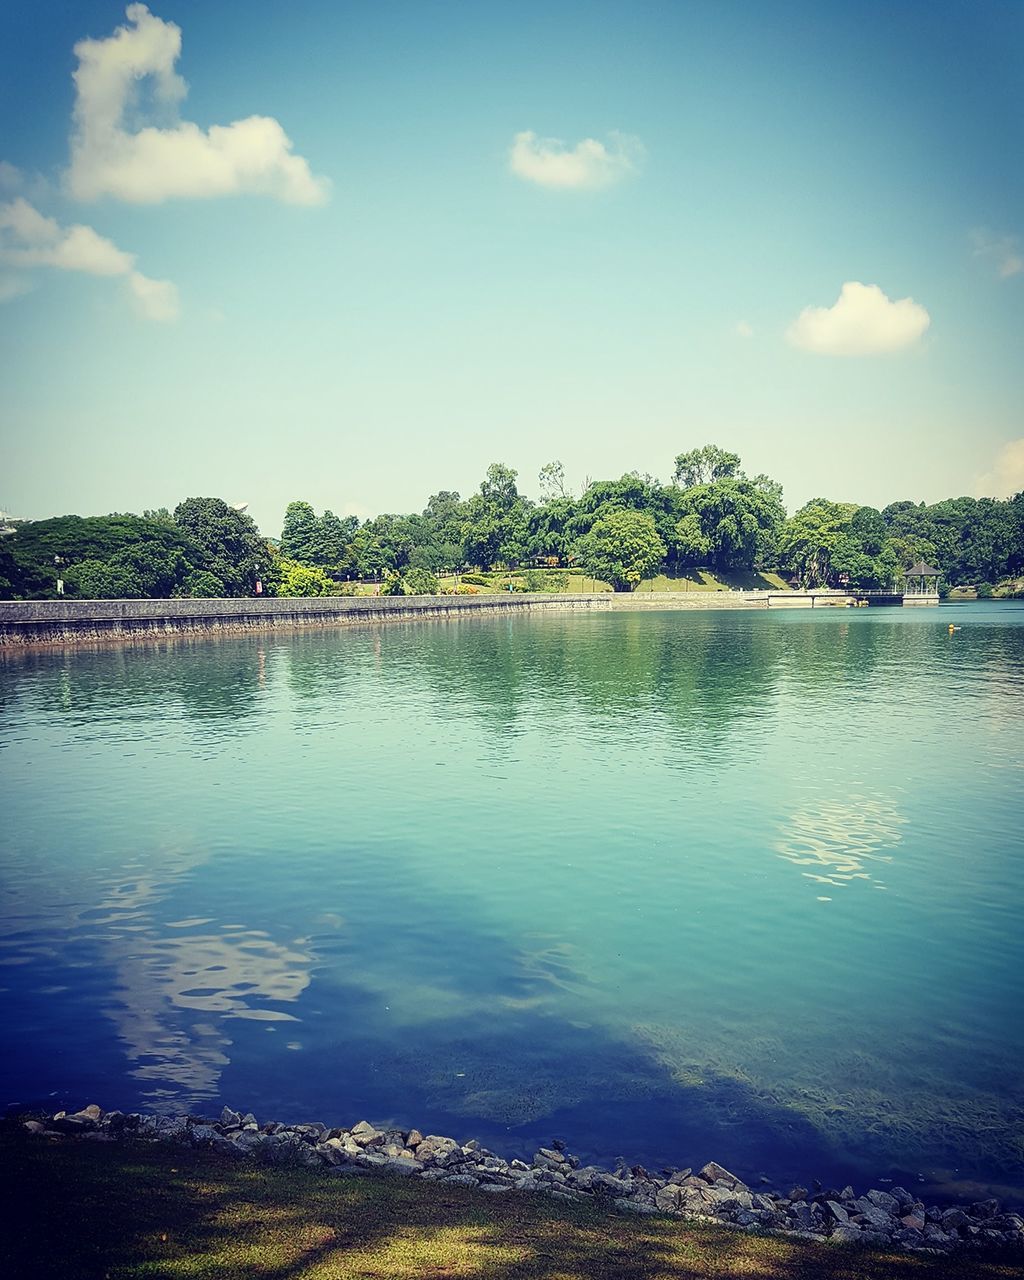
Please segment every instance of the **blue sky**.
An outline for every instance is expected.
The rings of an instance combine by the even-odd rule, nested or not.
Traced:
[[[508,461],[532,495],[540,465],[560,457],[573,485],[636,468],[668,479],[676,452],[714,441],[782,481],[790,509],[817,494],[874,503],[1024,488],[1024,75],[1024,7],[1014,3],[521,3],[240,4],[174,0],[142,6],[9,0],[0,11],[0,350],[3,365],[1,507],[27,517],[169,506],[194,493],[248,500],[264,532],[277,533],[285,504],[297,496],[344,513],[419,509],[438,488],[475,489],[489,461]]]

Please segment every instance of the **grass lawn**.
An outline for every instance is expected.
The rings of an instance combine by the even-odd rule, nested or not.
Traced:
[[[787,1280],[1006,1280],[1021,1275],[1013,1260],[963,1255],[950,1260],[868,1252],[683,1224],[676,1220],[622,1216],[515,1192],[499,1195],[407,1179],[372,1177],[345,1178],[303,1170],[272,1169],[163,1145],[119,1146],[75,1142],[50,1146],[9,1126],[0,1138],[0,1198],[5,1226],[0,1235],[0,1275],[14,1279],[103,1280],[260,1277],[264,1280],[319,1280],[459,1277],[485,1280],[578,1280],[680,1280],[699,1277],[770,1277]]]

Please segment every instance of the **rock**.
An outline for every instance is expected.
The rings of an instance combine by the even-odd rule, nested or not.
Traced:
[[[225,1106],[221,1110],[220,1121],[221,1125],[225,1127],[240,1127],[242,1124],[242,1116],[238,1113]]]
[[[852,1224],[845,1224],[837,1227],[833,1232],[830,1239],[839,1243],[854,1244],[862,1244],[864,1233],[856,1226]]]
[[[479,1182],[479,1189],[484,1192],[501,1194],[512,1191],[512,1186],[506,1184],[490,1182]]]
[[[463,1157],[462,1149],[452,1139],[435,1135],[429,1135],[421,1139],[416,1148],[416,1158],[425,1164],[437,1164],[443,1166],[461,1161]]]
[[[90,1104],[75,1114],[91,1119],[95,1124],[102,1120],[104,1114],[101,1108],[96,1104]]]
[[[998,1214],[1000,1206],[998,1200],[993,1199],[973,1203],[967,1212],[973,1217],[977,1219],[986,1219],[994,1217]]]
[[[887,1235],[892,1233],[897,1227],[897,1220],[891,1213],[869,1202],[864,1198],[860,1198],[855,1205],[862,1218],[869,1228]]]
[[[632,1179],[620,1179],[602,1170],[592,1175],[590,1183],[591,1188],[597,1195],[605,1195],[615,1198],[628,1196],[633,1191]]]
[[[620,1197],[613,1201],[615,1208],[624,1213],[647,1215],[653,1214],[657,1211],[655,1207],[647,1203],[627,1197]]]
[[[473,1175],[461,1173],[446,1175],[443,1179],[446,1185],[458,1185],[462,1186],[475,1187],[479,1185],[478,1179]]]
[[[61,1113],[52,1120],[52,1128],[62,1133],[73,1134],[81,1133],[96,1128],[96,1123],[91,1117],[79,1114],[73,1114]]]
[[[889,1193],[897,1203],[901,1209],[913,1203],[915,1199],[914,1196],[901,1186],[897,1185],[891,1187]]]
[[[922,1231],[926,1224],[924,1217],[913,1213],[909,1213],[901,1217],[900,1221],[905,1228]]]
[[[415,1148],[424,1140],[424,1136],[417,1129],[413,1129],[408,1134],[406,1138],[406,1145],[410,1148]]]
[[[212,1126],[205,1124],[197,1124],[192,1126],[189,1135],[189,1139],[193,1146],[200,1147],[205,1147],[211,1145],[212,1139],[216,1136],[220,1136]]]
[[[944,1231],[958,1231],[969,1226],[970,1220],[964,1211],[954,1207],[944,1211],[941,1216],[941,1223]]]
[[[38,1135],[46,1132],[46,1126],[40,1122],[35,1120],[28,1120],[23,1122],[23,1128],[30,1133]]]
[[[790,1218],[798,1224],[801,1228],[810,1230],[815,1228],[816,1224],[816,1219],[810,1205],[805,1202],[798,1202],[793,1204],[789,1212]]]
[[[828,1200],[826,1203],[827,1208],[838,1225],[848,1225],[850,1220],[849,1215],[845,1208],[835,1200]]]
[[[663,1212],[670,1213],[681,1211],[685,1193],[677,1184],[669,1183],[658,1191],[655,1198],[656,1207]]]
[[[806,1200],[808,1193],[807,1189],[799,1186],[795,1186],[788,1192],[788,1199],[792,1202],[797,1202]]]
[[[414,1158],[410,1157],[406,1158],[401,1157],[388,1159],[385,1167],[387,1171],[400,1176],[409,1176],[420,1173],[424,1170],[425,1166]]]
[[[241,1130],[232,1135],[229,1141],[244,1155],[250,1155],[266,1141],[266,1136],[258,1131],[246,1130]]]
[[[746,1190],[746,1185],[738,1178],[722,1166],[712,1161],[703,1166],[699,1172],[699,1177],[710,1183],[722,1183],[730,1189],[741,1189]],[[804,1195],[798,1198],[804,1199]]]
[[[872,1189],[868,1191],[863,1199],[892,1216],[898,1216],[900,1208],[899,1202],[889,1193]]]
[[[668,1179],[668,1183],[681,1184],[691,1177],[692,1173],[692,1168],[686,1168],[673,1173]]]
[[[360,1121],[350,1131],[352,1140],[361,1147],[365,1148],[378,1139],[382,1139],[384,1134],[366,1121]]]

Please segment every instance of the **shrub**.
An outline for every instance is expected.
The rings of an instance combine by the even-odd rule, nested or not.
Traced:
[[[405,583],[408,594],[417,595],[433,595],[438,594],[439,586],[436,576],[425,568],[414,567],[409,569],[405,576]]]

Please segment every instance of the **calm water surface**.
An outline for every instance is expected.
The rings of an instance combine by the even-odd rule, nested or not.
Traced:
[[[93,1102],[129,1109],[213,1111],[225,1102],[267,1118],[394,1121],[519,1152],[557,1135],[588,1157],[684,1165],[715,1158],[752,1178],[920,1178],[949,1190],[1024,1187],[1021,790],[1024,779],[1024,607],[1006,604],[935,609],[518,617],[0,658],[0,1026],[0,1103]]]

